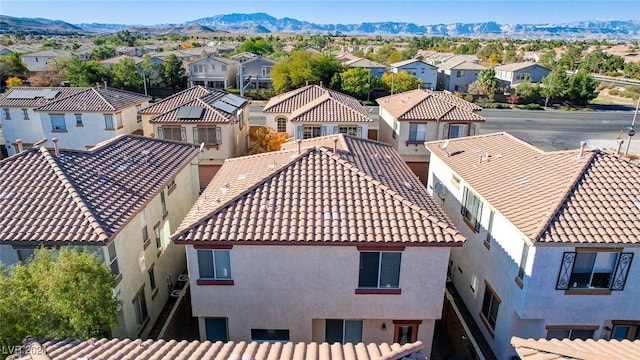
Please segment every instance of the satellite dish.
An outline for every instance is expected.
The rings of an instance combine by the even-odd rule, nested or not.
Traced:
[[[434,187],[434,191],[438,194],[439,194],[443,191],[444,187],[442,183],[438,182],[439,183],[436,183]]]
[[[449,140],[447,140],[441,145],[441,149],[446,150],[449,144]]]
[[[199,152],[202,153],[204,149],[205,144],[204,142],[202,143],[201,144],[199,148]]]

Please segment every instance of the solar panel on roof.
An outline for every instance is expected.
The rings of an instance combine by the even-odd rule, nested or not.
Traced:
[[[15,90],[10,93],[7,97],[9,99],[33,99],[38,98],[53,99],[58,94],[59,90],[45,89],[40,89],[38,90]]]
[[[233,106],[219,100],[212,104],[214,107],[230,114],[232,114],[234,113],[236,108]]]
[[[223,97],[222,98],[221,100],[237,107],[238,107],[245,103],[245,99],[235,95],[231,94],[228,94]]]
[[[184,106],[183,106],[178,109],[177,118],[180,119],[200,119],[204,110],[204,107]]]

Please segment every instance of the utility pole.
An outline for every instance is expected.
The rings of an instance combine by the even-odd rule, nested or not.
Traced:
[[[633,121],[632,119],[631,129],[629,130],[629,134],[627,144],[625,150],[625,155],[628,155],[631,139],[635,131],[633,128],[634,127],[640,105],[640,99],[639,97],[634,114]]]

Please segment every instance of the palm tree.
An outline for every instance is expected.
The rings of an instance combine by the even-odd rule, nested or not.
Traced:
[[[478,75],[477,83],[479,89],[482,94],[486,94],[492,100],[498,87],[498,80],[496,77],[496,73],[494,68],[489,68],[481,71]]]

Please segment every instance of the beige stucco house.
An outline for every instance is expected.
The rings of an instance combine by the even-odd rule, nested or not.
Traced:
[[[423,183],[426,183],[429,164],[429,153],[423,146],[425,141],[462,137],[477,134],[479,125],[486,120],[477,113],[483,108],[457,97],[448,92],[440,92],[418,89],[377,99],[381,120],[378,140],[391,144]]]
[[[307,86],[272,97],[263,109],[266,119],[266,126],[270,127],[280,133],[287,133],[288,137],[299,139],[306,139],[340,133],[365,138],[369,137],[369,128],[373,120],[357,99],[339,92],[316,85],[307,85]],[[372,137],[378,134],[372,132]]]
[[[191,61],[187,65],[187,71],[188,81],[191,86],[200,85],[212,88],[221,89],[235,88],[237,86],[236,81],[239,69],[239,62],[221,57],[207,56],[206,57]]]
[[[177,93],[154,104],[140,111],[141,119],[145,136],[151,136],[164,139],[188,142],[199,146],[204,144],[198,160],[199,178],[200,187],[204,189],[223,163],[225,159],[246,154],[248,144],[249,122],[248,100],[222,91],[206,88],[202,86],[196,86]]]
[[[130,135],[124,135],[101,144],[90,150],[71,150],[56,148],[32,148],[0,161],[0,262],[6,266],[28,259],[37,247],[74,246],[97,253],[110,267],[117,280],[115,291],[122,302],[117,324],[112,329],[111,336],[125,338],[146,337],[159,315],[178,276],[185,269],[185,249],[169,241],[169,235],[175,230],[197,198],[198,186],[194,180],[196,167],[191,165],[198,151],[193,145]]]
[[[369,343],[422,341],[426,354],[430,354],[435,322],[441,317],[448,259],[450,248],[460,246],[464,240],[428,194],[425,188],[391,146],[375,141],[340,134],[295,142],[279,151],[227,160],[172,238],[175,244],[186,246],[193,314],[199,320],[201,340],[266,341]]]

